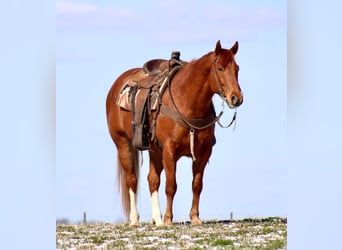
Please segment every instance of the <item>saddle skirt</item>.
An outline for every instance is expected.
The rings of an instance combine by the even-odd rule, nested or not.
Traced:
[[[150,94],[150,110],[156,110],[158,106],[158,95],[165,89],[167,82],[167,72],[165,71],[151,78],[148,74],[142,74],[142,72],[138,72],[138,76],[128,79],[121,90],[117,100],[117,104],[122,108],[128,111],[132,111],[132,105],[133,101],[132,98],[135,98],[134,102],[136,105],[140,105],[144,103]],[[133,97],[133,89],[137,89],[135,94]],[[140,76],[145,75],[142,77]]]

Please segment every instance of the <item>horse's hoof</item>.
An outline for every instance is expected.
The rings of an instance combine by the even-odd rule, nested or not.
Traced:
[[[138,227],[139,226],[139,222],[137,221],[132,222],[130,223],[130,227]]]
[[[201,225],[202,223],[202,221],[197,217],[198,218],[193,218],[191,221],[191,225],[197,226],[195,225]]]
[[[166,219],[165,221],[164,219],[164,225],[168,226],[172,226],[172,221],[170,219]]]
[[[158,227],[164,226],[164,225],[163,221],[159,220],[161,221],[155,222],[155,225]]]
[[[156,225],[158,227],[165,225],[164,224],[162,220],[160,219],[162,218],[157,218],[159,219],[152,219],[152,223]]]

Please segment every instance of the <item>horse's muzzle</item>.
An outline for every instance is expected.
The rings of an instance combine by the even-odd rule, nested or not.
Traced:
[[[235,108],[238,107],[243,103],[243,99],[242,94],[239,98],[237,95],[232,95],[230,98],[229,102],[227,103],[230,105],[227,105],[231,108]]]

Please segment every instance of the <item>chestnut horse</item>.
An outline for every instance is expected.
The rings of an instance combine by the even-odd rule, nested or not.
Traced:
[[[183,121],[182,123],[163,112],[156,113],[155,138],[148,149],[150,162],[148,178],[152,210],[152,221],[158,226],[165,224],[172,225],[173,215],[172,209],[174,196],[177,190],[176,175],[176,162],[183,156],[193,157],[192,169],[193,175],[192,187],[193,195],[190,216],[192,225],[201,224],[199,216],[199,201],[202,188],[202,182],[204,170],[212,151],[212,147],[215,142],[214,131],[216,119],[212,101],[213,94],[219,94],[230,108],[236,108],[242,104],[243,98],[238,81],[238,75],[239,67],[235,61],[234,56],[238,50],[238,41],[229,49],[224,49],[218,40],[214,51],[183,65],[170,80],[166,90],[160,98],[161,106],[177,114]],[[139,173],[139,162],[138,155],[139,151],[132,146],[133,131],[131,127],[132,117],[131,112],[123,109],[118,105],[117,100],[126,82],[136,73],[144,69],[136,67],[125,72],[113,83],[106,100],[106,112],[109,131],[118,151],[118,184],[121,191],[123,208],[130,221],[130,225],[137,225],[139,218],[136,201]],[[163,169],[165,170],[167,203],[163,221],[160,209],[158,191],[160,184],[160,176]],[[191,124],[195,120],[202,120],[208,122],[200,127]],[[207,119],[213,116],[215,119]]]

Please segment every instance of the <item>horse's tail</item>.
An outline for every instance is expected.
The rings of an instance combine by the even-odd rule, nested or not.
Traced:
[[[127,220],[129,219],[130,211],[130,201],[129,190],[126,184],[125,172],[122,166],[121,165],[120,161],[118,158],[117,175],[117,179],[118,189],[121,194],[121,197],[122,207]],[[140,168],[139,167],[139,155],[137,150],[133,150],[132,155],[133,153],[134,161],[134,169],[137,180],[137,189],[136,195],[138,192],[138,185]]]

